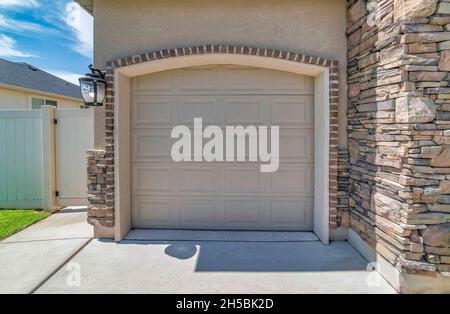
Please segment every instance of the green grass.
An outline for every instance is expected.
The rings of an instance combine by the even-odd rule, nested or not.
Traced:
[[[0,209],[0,241],[20,231],[41,220],[49,216],[50,213],[41,210],[31,209],[27,210],[11,209]]]

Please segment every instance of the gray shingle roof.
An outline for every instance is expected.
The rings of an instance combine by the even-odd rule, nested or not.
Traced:
[[[19,63],[13,62],[0,58],[0,84],[4,84],[19,87],[55,94],[68,97],[77,98],[82,100],[79,86],[73,84],[25,63]]]

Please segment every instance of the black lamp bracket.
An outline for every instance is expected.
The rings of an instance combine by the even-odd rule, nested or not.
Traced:
[[[104,80],[105,78],[105,73],[99,69],[95,68],[94,67],[91,63],[89,66],[89,70],[90,69],[92,74],[89,74],[89,76],[92,76],[100,78]]]

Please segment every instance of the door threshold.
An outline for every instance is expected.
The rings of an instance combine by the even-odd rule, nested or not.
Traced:
[[[233,231],[209,230],[183,230],[161,229],[132,229],[123,240],[146,241],[206,241],[229,242],[306,242],[319,241],[318,237],[311,231],[243,231],[239,230]]]

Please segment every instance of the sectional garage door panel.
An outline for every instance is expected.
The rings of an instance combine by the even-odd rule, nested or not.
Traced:
[[[258,164],[242,163],[213,163],[177,163],[173,165],[166,163],[134,163],[132,171],[132,194],[138,196],[209,196],[212,192],[215,197],[252,196],[259,197],[294,196],[309,197],[313,194],[313,187],[310,182],[314,172],[310,164],[304,163],[282,164],[276,173],[260,173]]]
[[[186,96],[134,96],[132,116],[133,128],[171,128],[180,124],[192,126],[194,118],[203,117],[203,124],[212,124],[221,126],[241,124],[246,125],[277,125],[289,128],[314,129],[314,118],[313,95],[191,95]]]
[[[314,87],[312,78],[307,76],[298,75],[279,71],[275,71],[257,68],[227,65],[223,66],[206,66],[180,69],[155,73],[139,77],[133,79],[133,86],[134,95],[201,95],[205,94],[222,95],[230,95],[249,94],[258,95],[273,94],[284,95],[288,94],[301,95],[312,95]]]
[[[131,141],[132,147],[132,162],[171,162],[171,149],[174,142],[170,137],[172,129],[134,129]],[[294,162],[303,163],[313,163],[314,153],[314,141],[313,139],[314,131],[309,129],[301,130],[296,130],[282,129],[280,126],[279,139],[280,163]],[[247,137],[246,141],[247,145],[249,141]],[[246,155],[249,155],[247,150]],[[225,143],[224,148],[225,151]]]
[[[134,228],[236,229],[247,230],[312,230],[313,221],[314,133],[313,81],[310,77],[263,69],[223,65],[199,67],[168,71],[135,78],[132,83],[131,134],[132,215]],[[171,160],[170,151],[175,140],[170,138],[172,128],[178,125],[186,125],[192,128],[194,118],[203,118],[203,126],[217,125],[223,128],[228,125],[280,125],[280,169],[274,173],[260,173],[260,163],[240,162],[188,162],[176,163]]]
[[[257,230],[311,230],[313,217],[310,209],[313,205],[312,198],[285,197],[265,199],[251,197],[243,198],[227,198],[223,199],[215,197],[164,197],[134,196],[133,228],[153,228],[216,229]]]

